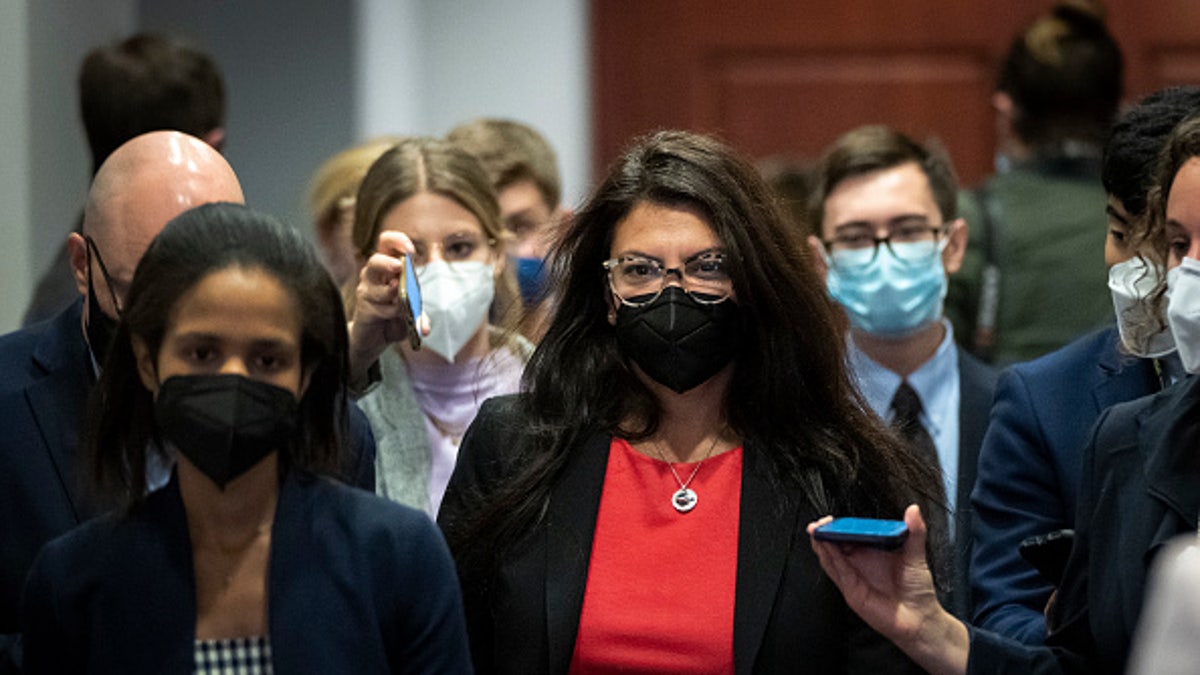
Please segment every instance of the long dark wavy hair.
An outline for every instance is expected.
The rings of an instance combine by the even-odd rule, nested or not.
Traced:
[[[298,232],[274,218],[241,205],[220,203],[199,206],[176,217],[155,237],[136,268],[121,321],[91,400],[89,419],[90,451],[101,496],[129,507],[141,501],[147,492],[146,461],[150,451],[165,458],[165,449],[155,421],[153,397],[140,380],[132,344],[133,335],[145,342],[155,363],[178,300],[204,278],[217,271],[235,267],[265,271],[278,280],[294,300],[301,318],[301,366],[312,375],[299,406],[298,434],[295,443],[281,450],[280,465],[336,476],[340,457],[340,439],[346,439],[345,384],[348,367],[346,321],[338,291],[311,246]]]
[[[613,326],[607,321],[609,291],[602,263],[609,256],[616,227],[638,203],[692,207],[701,212],[724,246],[742,320],[740,345],[725,402],[726,421],[750,451],[768,459],[781,500],[808,499],[822,512],[898,518],[905,505],[917,500],[927,508],[944,504],[937,470],[923,463],[870,410],[851,382],[846,361],[845,323],[808,257],[808,251],[754,168],[713,138],[681,131],[664,131],[638,140],[612,169],[568,227],[551,254],[551,283],[559,297],[554,317],[524,373],[522,411],[529,432],[513,453],[513,476],[480,502],[480,509],[446,531],[459,562],[486,562],[530,532],[544,514],[553,481],[578,443],[599,430],[637,439],[654,433],[662,414],[659,402],[637,376],[619,350]]]

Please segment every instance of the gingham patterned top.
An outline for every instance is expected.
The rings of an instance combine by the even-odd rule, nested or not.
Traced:
[[[195,640],[194,644],[195,666],[194,673],[198,675],[273,675],[269,637],[263,636],[242,638],[207,640]]]

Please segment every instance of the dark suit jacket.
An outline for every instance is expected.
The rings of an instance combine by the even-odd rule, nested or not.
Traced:
[[[424,514],[330,480],[292,473],[283,477],[274,521],[267,578],[268,626],[274,670],[281,673],[468,673],[470,669],[460,595],[451,558],[438,531]],[[193,561],[187,521],[176,479],[130,512],[95,519],[46,545],[31,570],[23,614],[26,671],[30,673],[183,673],[192,672],[196,615]]]
[[[997,381],[997,374],[994,369],[960,348],[958,354],[960,389],[959,428],[959,458],[956,488],[955,535],[952,561],[954,568],[951,591],[946,601],[946,608],[960,618],[967,619],[970,615],[969,569],[971,554],[973,519],[970,504],[971,491],[976,481],[978,457],[988,423],[988,415]]]
[[[1118,350],[1119,337],[1115,327],[1092,333],[1045,357],[1009,368],[999,379],[989,427],[979,456],[979,474],[972,500],[974,515],[974,546],[971,574],[975,624],[1030,644],[1041,644],[1046,636],[1043,610],[1054,587],[1018,554],[1018,546],[1025,538],[1073,526],[1084,447],[1097,416],[1109,406],[1157,391],[1160,384],[1151,361],[1122,356]]]
[[[748,443],[743,461],[733,642],[735,669],[737,673],[818,672],[920,672],[910,661],[853,615],[819,566],[805,531],[806,524],[820,515],[801,494],[782,494],[765,461]],[[574,450],[555,481],[544,520],[527,540],[497,560],[495,576],[460,566],[472,653],[477,673],[566,674],[572,658],[587,580],[590,552],[612,435],[593,432]],[[506,460],[526,430],[514,396],[494,398],[484,403],[461,447],[458,462],[439,513],[439,524],[450,532],[506,474]]]
[[[80,438],[85,419],[88,393],[93,383],[93,366],[81,325],[82,300],[77,300],[54,318],[0,338],[0,564],[0,673],[15,672],[14,662],[19,662],[18,618],[20,593],[29,567],[42,545],[100,512],[100,504],[89,496],[89,473]],[[351,441],[346,473],[354,477],[354,484],[374,491],[374,440],[364,414],[351,405]]]
[[[1101,415],[1084,457],[1075,527],[1076,538],[1056,603],[1056,628],[1047,638],[1046,647],[1031,647],[979,630],[973,630],[969,672],[1026,675],[1041,673],[1123,673],[1133,633],[1140,616],[1148,571],[1159,551],[1178,533],[1194,533],[1200,508],[1200,467],[1196,455],[1200,434],[1196,421],[1200,411],[1200,377],[1191,377],[1157,394],[1114,406]]]

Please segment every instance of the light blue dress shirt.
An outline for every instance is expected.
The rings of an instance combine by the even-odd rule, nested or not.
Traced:
[[[920,420],[934,441],[941,466],[948,507],[953,514],[956,502],[959,461],[960,418],[959,414],[961,395],[957,352],[950,323],[944,317],[945,335],[934,355],[907,378],[910,385],[917,393],[923,408]],[[861,392],[874,412],[889,423],[892,417],[891,402],[904,378],[870,358],[848,338],[849,358],[853,376]],[[950,518],[951,529],[954,521]]]

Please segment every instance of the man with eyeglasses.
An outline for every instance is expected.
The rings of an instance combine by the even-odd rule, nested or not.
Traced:
[[[810,217],[816,235],[808,239],[818,271],[825,275],[830,295],[845,311],[849,321],[849,350],[852,369],[867,403],[911,442],[916,452],[941,469],[946,490],[947,513],[931,515],[930,521],[948,520],[952,570],[941,586],[949,591],[943,602],[959,617],[968,618],[967,566],[970,542],[969,495],[975,479],[976,459],[986,426],[996,372],[955,345],[952,327],[942,314],[948,275],[959,269],[967,240],[967,224],[956,216],[956,182],[949,161],[888,127],[867,125],[842,135],[826,152],[817,170]]]

